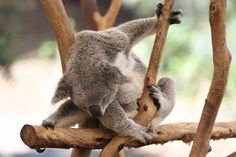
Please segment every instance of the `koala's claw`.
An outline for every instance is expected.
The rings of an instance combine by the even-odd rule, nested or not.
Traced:
[[[149,129],[140,125],[138,125],[135,131],[131,133],[131,137],[132,136],[137,140],[142,143],[145,144],[152,139],[152,136],[148,133]]]
[[[47,130],[49,128],[54,129],[55,127],[55,123],[54,125],[53,121],[46,119],[44,121],[43,119],[42,126],[45,127]]]
[[[161,106],[160,100],[162,97],[161,88],[159,86],[151,85],[149,86],[148,87],[148,88],[150,91],[151,92],[150,95],[153,99],[154,105],[155,105],[157,110],[159,110]]]
[[[181,18],[183,14],[183,11],[179,9],[177,10],[175,10],[171,12],[170,23],[171,24],[177,24],[181,23]],[[157,9],[155,10],[157,18],[158,16],[159,18],[162,13],[162,9],[164,5],[161,3],[160,2],[157,6]]]
[[[161,17],[160,16],[162,13],[161,9],[163,8],[163,4],[161,3],[160,2],[157,6],[156,13],[157,17]]]
[[[183,11],[179,9],[179,10],[172,11],[170,20],[170,24],[177,24],[181,23],[181,19],[183,14]]]

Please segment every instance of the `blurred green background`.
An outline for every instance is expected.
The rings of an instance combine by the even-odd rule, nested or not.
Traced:
[[[164,52],[163,58],[161,62],[160,76],[168,76],[173,77],[176,83],[179,102],[183,99],[187,101],[189,106],[197,105],[202,106],[207,95],[213,73],[212,52],[210,27],[208,17],[209,1],[194,1],[176,0],[174,8],[183,10],[184,14],[181,24],[170,26]],[[41,63],[45,64],[45,68],[52,62],[56,64],[58,69],[60,69],[60,62],[58,54],[57,45],[52,31],[48,23],[46,16],[42,10],[39,1],[29,0],[23,0],[19,1],[15,0],[2,1],[0,3],[0,74],[2,78],[8,82],[15,78],[12,68],[18,61],[34,59]],[[226,110],[234,118],[236,118],[236,69],[236,63],[234,59],[236,47],[236,34],[235,30],[236,26],[236,0],[228,0],[226,20],[227,43],[232,54],[232,60],[228,83],[223,102],[222,108]],[[122,6],[115,25],[134,19],[149,17],[154,15],[154,11],[157,3],[163,1],[149,0],[145,1],[141,0],[123,0]],[[80,8],[79,0],[66,0],[63,1],[70,19],[70,23],[75,33],[86,28],[88,24],[84,15]],[[151,36],[141,42],[133,48],[136,54],[148,65],[150,54],[154,40],[154,36]],[[103,14],[109,5],[110,0],[98,0],[99,8]],[[6,104],[1,104],[1,109]]]

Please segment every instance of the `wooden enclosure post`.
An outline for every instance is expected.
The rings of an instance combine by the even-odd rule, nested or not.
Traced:
[[[211,0],[210,2],[209,17],[211,29],[212,40],[213,50],[213,54],[214,72],[212,81],[207,98],[206,98],[204,107],[200,121],[195,138],[193,144],[190,154],[190,157],[205,157],[207,153],[208,153],[210,149],[209,142],[212,129],[213,128],[218,111],[224,95],[225,90],[227,83],[229,70],[231,59],[231,55],[227,46],[226,41],[225,22],[225,18],[226,6],[227,0]]]

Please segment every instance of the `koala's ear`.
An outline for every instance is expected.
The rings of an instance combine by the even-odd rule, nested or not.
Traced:
[[[61,79],[58,84],[55,92],[51,102],[53,104],[55,104],[61,100],[68,98],[70,95],[71,97],[72,89],[68,82],[67,78],[68,77],[64,74],[62,78]]]
[[[121,84],[128,83],[130,80],[130,78],[122,74],[120,70],[116,67],[112,66],[110,66],[108,70],[107,68],[106,75],[107,75],[106,77],[108,82],[114,84],[112,83],[117,84]]]

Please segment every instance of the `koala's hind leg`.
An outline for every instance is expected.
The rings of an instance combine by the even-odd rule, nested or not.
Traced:
[[[155,105],[157,109],[157,113],[155,117],[152,121],[151,124],[151,128],[154,129],[154,130],[158,128],[159,124],[170,114],[173,109],[175,102],[175,86],[173,80],[169,78],[162,78],[158,81],[157,85],[153,85],[148,87],[151,93],[152,94],[150,94],[153,99],[154,105]]]
[[[150,134],[148,134],[148,128],[136,123],[136,122],[129,118],[123,109],[118,102],[117,103],[116,100],[108,106],[104,115],[100,118],[99,119],[100,121],[105,127],[110,129],[117,133],[118,135],[123,136],[129,136],[133,137],[137,140],[143,143],[145,143],[152,138]]]
[[[47,127],[45,128],[64,127],[69,127],[74,125],[78,123],[81,123],[85,121],[89,118],[89,115],[85,112],[81,110],[76,106],[74,104],[71,100],[68,100],[62,104],[57,110],[42,122],[42,126]]]

